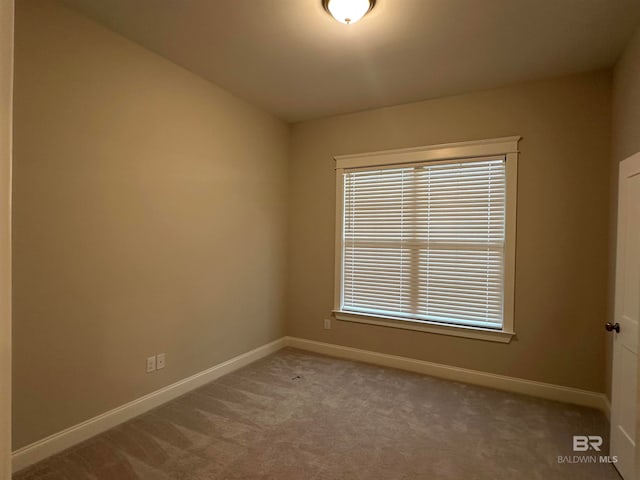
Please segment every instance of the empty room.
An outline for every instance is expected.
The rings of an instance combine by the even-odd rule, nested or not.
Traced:
[[[638,351],[640,312],[640,1],[629,0],[0,0],[0,480],[640,480]]]

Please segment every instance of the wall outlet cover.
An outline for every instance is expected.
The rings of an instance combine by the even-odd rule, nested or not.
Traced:
[[[155,355],[147,358],[146,365],[146,373],[150,373],[156,370],[156,359]]]

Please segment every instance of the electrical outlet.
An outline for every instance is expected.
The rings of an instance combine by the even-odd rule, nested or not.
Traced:
[[[147,358],[146,365],[146,372],[149,373],[154,372],[156,369],[156,357],[152,356]]]
[[[166,355],[165,353],[161,353],[156,356],[156,369],[159,370],[164,368],[165,366]]]
[[[325,320],[324,318],[324,329],[331,329],[331,320],[330,318],[326,318]]]

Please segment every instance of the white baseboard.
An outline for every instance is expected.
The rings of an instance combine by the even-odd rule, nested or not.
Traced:
[[[455,381],[478,385],[516,393],[594,408],[603,411],[609,419],[610,406],[605,394],[584,390],[553,384],[494,374],[419,360],[348,347],[292,337],[286,337],[286,342],[288,346],[327,355],[410,371]]]
[[[118,425],[218,378],[279,350],[287,345],[284,337],[277,340],[235,357],[199,373],[158,390],[69,428],[24,447],[12,453],[12,471],[16,472]]]

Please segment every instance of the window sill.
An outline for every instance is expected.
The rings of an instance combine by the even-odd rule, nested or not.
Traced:
[[[450,325],[431,322],[412,320],[401,320],[389,317],[369,315],[350,312],[338,311],[334,311],[333,314],[337,320],[368,324],[396,328],[440,334],[459,337],[463,337],[495,342],[502,343],[509,343],[515,333],[502,330],[496,330],[484,328],[456,325]]]

